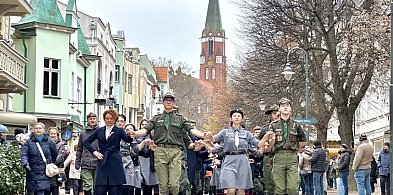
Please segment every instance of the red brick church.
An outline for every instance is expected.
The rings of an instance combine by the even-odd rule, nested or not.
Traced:
[[[205,89],[206,93],[209,97],[213,97],[219,89],[221,89],[226,82],[227,77],[226,62],[225,43],[226,39],[225,35],[225,31],[222,27],[221,17],[219,4],[219,0],[209,0],[208,10],[206,18],[205,27],[202,32],[201,41],[200,68],[199,81]]]

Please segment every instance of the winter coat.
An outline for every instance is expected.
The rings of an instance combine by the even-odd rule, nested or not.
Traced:
[[[27,168],[26,173],[26,187],[28,192],[34,192],[42,190],[50,191],[50,178],[46,176],[45,172],[46,166],[45,162],[43,160],[39,150],[36,144],[38,141],[42,149],[46,159],[47,163],[53,163],[57,157],[57,153],[56,146],[54,142],[48,139],[48,134],[44,134],[42,140],[40,141],[32,134],[23,147],[21,157],[21,165]]]
[[[126,180],[122,160],[120,152],[120,145],[121,139],[129,143],[133,143],[133,139],[128,136],[124,131],[124,130],[116,126],[113,127],[108,138],[107,139],[105,134],[106,126],[102,126],[104,127],[97,128],[92,135],[85,140],[83,144],[88,151],[92,153],[96,151],[100,152],[103,156],[103,159],[99,161],[97,166],[96,185],[121,185],[126,183]],[[99,150],[93,147],[91,143],[95,141],[97,139],[99,146]]]
[[[330,162],[328,168],[328,178],[332,179],[336,178],[336,166],[337,166],[335,162]]]
[[[323,147],[319,146],[316,146],[313,152],[312,151],[312,156],[310,160],[311,166],[311,170],[314,172],[325,172],[326,153],[326,151],[321,148]]]
[[[371,164],[370,177],[373,178],[377,178],[379,174],[378,170],[378,166],[376,161],[372,161]]]
[[[63,168],[64,167],[65,153],[65,144],[59,140],[54,141],[55,145],[56,143],[57,156],[56,160],[54,164],[56,164],[59,168]],[[62,184],[56,179],[58,179],[58,175],[55,176],[50,178],[51,184],[53,186],[59,186]]]
[[[347,150],[341,152],[339,152],[340,156],[340,158],[338,164],[338,171],[341,172],[348,172],[349,170],[350,161],[350,157],[352,153],[351,151]]]
[[[75,168],[76,156],[76,152],[74,151],[72,151],[67,158],[64,163],[65,168],[66,167],[69,165],[70,165],[69,178],[72,179],[80,179],[81,170],[80,168],[78,169]]]
[[[387,151],[382,150],[379,155],[378,160],[379,174],[383,176],[389,176],[390,155],[390,151],[391,150]]]
[[[79,137],[78,145],[78,149],[76,155],[76,168],[88,169],[92,170],[96,169],[98,161],[98,159],[84,147],[84,141],[96,131],[97,126],[88,126],[90,125],[86,126],[84,131],[82,131]],[[98,143],[99,142],[95,141],[91,144],[97,151],[98,149]],[[72,152],[73,148],[71,148]]]
[[[369,144],[367,140],[363,141],[361,143],[356,150],[356,151],[352,167],[353,170],[366,170],[371,168],[371,164],[372,158],[374,155],[374,151],[373,147]]]
[[[308,149],[302,153],[302,154],[299,159],[299,163],[300,171],[302,175],[307,174],[308,174],[312,173],[310,160],[312,156],[312,151]]]

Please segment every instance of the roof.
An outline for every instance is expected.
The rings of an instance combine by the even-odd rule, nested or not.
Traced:
[[[169,73],[168,71],[168,67],[154,67],[154,69],[156,73],[157,81],[160,82],[168,82],[168,77]]]
[[[207,14],[206,19],[204,32],[209,32],[216,33],[221,32],[223,31],[219,4],[219,0],[209,0],[209,2]]]
[[[155,83],[156,81],[156,74],[154,70],[153,66],[150,61],[147,55],[148,54],[142,54],[144,55],[139,55],[139,64],[141,69],[146,68],[147,72],[148,72],[148,76],[151,76],[152,80],[155,80],[151,82]]]
[[[208,97],[212,97],[213,95],[213,89],[214,89],[212,84],[209,82],[195,78],[194,78],[204,89],[204,91]]]
[[[84,35],[82,31],[79,22],[78,24],[78,51],[79,49],[82,53],[83,54],[89,54],[87,55],[91,54],[90,50]]]
[[[31,0],[30,4],[34,11],[30,14],[26,14],[21,20],[18,24],[24,24],[28,23],[37,22],[47,24],[51,24],[61,26],[66,26],[60,11],[55,0]]]

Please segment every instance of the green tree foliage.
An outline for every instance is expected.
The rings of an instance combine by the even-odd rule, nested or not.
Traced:
[[[24,187],[25,173],[25,169],[21,166],[20,159],[20,147],[12,145],[8,145],[6,146],[0,146],[0,194],[22,194]]]

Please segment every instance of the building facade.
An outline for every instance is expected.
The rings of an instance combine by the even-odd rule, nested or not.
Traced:
[[[16,113],[13,107],[13,99],[14,95],[25,94],[28,87],[26,83],[26,69],[28,65],[28,61],[23,52],[19,52],[15,49],[14,40],[12,39],[11,32],[10,17],[15,16],[21,16],[32,13],[33,9],[25,0],[12,0],[4,2],[0,2],[0,7],[2,8],[0,11],[0,124],[6,125],[10,130],[13,127],[28,127],[36,123],[37,119],[35,116],[24,113]]]

